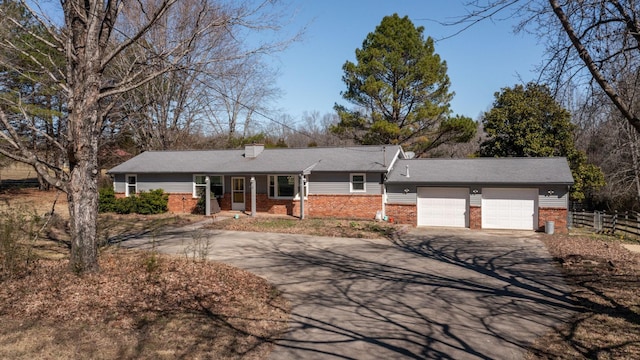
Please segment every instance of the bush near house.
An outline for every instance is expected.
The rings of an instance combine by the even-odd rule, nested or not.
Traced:
[[[161,189],[151,190],[148,192],[141,192],[137,195],[121,198],[116,198],[113,188],[109,187],[100,189],[99,194],[99,212],[114,212],[120,214],[127,214],[134,213],[146,215],[165,213],[168,209],[168,195]]]

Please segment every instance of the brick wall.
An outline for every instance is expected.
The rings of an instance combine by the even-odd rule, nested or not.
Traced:
[[[541,207],[538,212],[539,216],[538,226],[540,231],[545,231],[545,221],[554,221],[555,233],[568,233],[567,224],[567,219],[568,213],[567,209],[555,208],[545,208]]]
[[[193,198],[192,193],[170,193],[168,199],[168,208],[169,212],[176,213],[192,213],[197,205],[198,200],[197,198]]]
[[[256,194],[256,212],[263,212],[273,214],[296,216],[300,216],[300,200],[284,199],[270,199],[267,194]],[[247,197],[246,208],[247,212],[251,210],[251,197],[249,193]],[[305,215],[309,215],[308,204],[308,200],[305,200]]]
[[[305,204],[305,212],[314,217],[333,217],[346,218],[369,219],[374,219],[378,210],[381,210],[382,204],[382,195],[309,195],[308,200]]]
[[[396,223],[403,224],[407,224],[413,226],[417,226],[417,208],[416,204],[386,204],[385,209],[386,215]]]
[[[469,225],[470,229],[481,229],[482,227],[482,216],[481,207],[479,206],[470,206],[469,209]]]

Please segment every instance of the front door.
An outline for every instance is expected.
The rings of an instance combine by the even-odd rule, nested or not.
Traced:
[[[232,187],[232,210],[236,210],[245,211],[245,177],[231,177]]]

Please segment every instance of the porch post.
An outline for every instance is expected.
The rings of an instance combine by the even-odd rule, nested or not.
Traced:
[[[304,174],[300,174],[299,177],[299,186],[300,206],[300,220],[304,219],[304,208],[305,182],[305,178]]]
[[[211,205],[210,184],[210,177],[207,175],[205,178],[205,215],[210,217],[211,213]]]
[[[251,193],[251,217],[255,217],[256,215],[256,182],[255,177],[252,176],[250,179]]]

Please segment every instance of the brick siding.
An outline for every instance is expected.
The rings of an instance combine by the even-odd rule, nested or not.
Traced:
[[[330,217],[364,219],[375,219],[376,212],[381,209],[382,195],[309,195],[305,203],[305,216],[318,217]],[[256,211],[264,213],[298,216],[300,215],[300,201],[287,199],[271,199],[265,194],[256,194]],[[396,223],[417,226],[417,204],[385,204],[386,215]],[[538,212],[539,216],[538,225],[540,231],[545,231],[545,221],[555,221],[555,233],[567,233],[567,209],[541,207]],[[192,213],[196,206],[198,199],[192,197],[192,193],[171,193],[169,197],[168,208],[171,213]],[[478,206],[469,206],[469,228],[474,229],[481,229],[482,219],[482,209]],[[221,210],[231,210],[231,195],[227,192],[223,197],[218,199]],[[246,195],[245,211],[251,211],[251,195]],[[117,193],[115,197],[124,197],[124,193]]]
[[[394,223],[403,224],[407,224],[413,226],[417,226],[417,206],[414,204],[386,204],[385,209],[386,214]]]
[[[567,225],[567,221],[568,213],[567,209],[557,208],[545,208],[541,207],[538,212],[539,216],[538,225],[540,231],[545,231],[545,221],[554,221],[554,227],[555,233],[568,233]]]
[[[168,199],[168,211],[172,213],[193,213],[197,205],[198,199],[193,197],[192,193],[170,193]]]
[[[382,204],[382,195],[309,195],[308,200],[305,204],[305,209],[308,209],[309,216],[316,217],[334,217],[343,218],[366,219],[374,219],[378,210],[381,210]]]
[[[478,230],[482,228],[482,214],[481,207],[479,206],[470,206],[469,209],[469,225],[470,229],[473,229]]]

